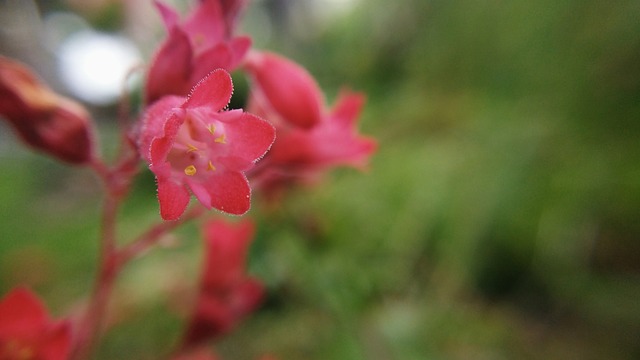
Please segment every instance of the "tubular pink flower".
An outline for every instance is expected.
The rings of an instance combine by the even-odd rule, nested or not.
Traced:
[[[69,355],[71,340],[70,324],[65,321],[61,322],[50,319],[45,308],[38,298],[25,288],[16,288],[0,300],[0,359],[9,360],[35,359],[42,360],[65,360]]]
[[[340,96],[333,110],[323,118],[323,121],[311,129],[294,129],[287,133],[275,144],[270,154],[270,161],[276,164],[297,164],[319,169],[342,165],[352,166],[358,168],[365,168],[370,156],[375,151],[377,144],[375,140],[357,134],[356,122],[365,100],[364,95],[345,91]]]
[[[209,338],[215,338],[228,332],[245,316],[253,311],[261,302],[264,290],[259,281],[246,275],[245,272],[247,253],[255,232],[255,228],[252,222],[247,220],[234,224],[229,223],[223,220],[213,220],[206,224],[204,229],[205,247],[206,254],[198,298],[192,318],[185,335],[184,344],[187,348]]]
[[[178,14],[170,7],[158,1],[155,4],[161,15],[168,34],[167,38],[157,51],[152,61],[145,86],[147,103],[150,103],[165,95],[174,95],[185,96],[196,83],[214,69],[221,68],[231,71],[237,67],[244,57],[251,45],[251,39],[245,36],[233,37],[233,30],[235,26],[235,19],[244,6],[244,1],[202,0],[184,22],[180,23]]]
[[[229,102],[232,92],[231,76],[224,70],[218,69],[207,76],[193,88],[188,98],[169,96],[163,98],[147,109],[140,138],[140,152],[150,164],[150,168],[156,176],[161,217],[166,220],[177,220],[186,209],[190,198],[189,189],[207,209],[214,208],[227,213],[238,215],[246,213],[250,206],[250,188],[244,172],[250,169],[269,149],[275,138],[275,129],[268,122],[241,110],[221,111]]]
[[[246,66],[253,85],[249,106],[251,111],[269,120],[277,126],[278,138],[270,152],[257,168],[250,172],[250,176],[255,179],[259,187],[269,195],[277,195],[288,185],[296,182],[314,180],[328,169],[337,166],[350,166],[362,169],[366,167],[370,157],[377,147],[376,140],[358,134],[357,121],[365,101],[364,95],[348,91],[342,91],[333,109],[325,109],[322,94],[312,77],[297,64],[273,54],[253,52],[248,58]]]

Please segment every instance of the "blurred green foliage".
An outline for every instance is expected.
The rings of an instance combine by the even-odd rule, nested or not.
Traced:
[[[252,214],[260,224],[250,261],[251,272],[265,281],[270,291],[264,307],[216,347],[227,359],[252,359],[265,351],[284,359],[633,359],[640,357],[640,104],[640,3],[636,1],[572,0],[561,1],[371,0],[360,2],[352,14],[339,18],[313,38],[275,37],[270,45],[307,66],[333,98],[342,84],[368,93],[368,103],[362,118],[362,132],[377,137],[381,144],[368,172],[338,170],[320,187],[296,190],[279,209],[271,209],[256,198]],[[2,155],[0,178],[0,289],[3,293],[20,281],[32,284],[58,315],[77,305],[70,302],[88,291],[94,267],[98,221],[97,187],[90,174],[64,167],[11,145]],[[121,358],[124,353],[151,360],[178,338],[185,305],[178,299],[196,283],[200,252],[196,225],[178,231],[176,245],[156,251],[125,270],[116,302],[122,318],[111,329],[101,349],[101,359]],[[122,235],[132,235],[157,218],[152,177],[143,175],[122,217]]]

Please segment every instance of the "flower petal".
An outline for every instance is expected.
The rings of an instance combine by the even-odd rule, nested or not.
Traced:
[[[207,187],[201,182],[190,178],[186,180],[186,181],[191,191],[199,202],[207,209],[212,209],[211,200],[211,195]]]
[[[238,111],[229,111],[218,114],[219,119],[225,123],[225,130],[230,153],[249,161],[254,162],[262,157],[269,149],[273,143],[276,135],[274,127],[269,122],[258,117],[252,114]]]
[[[232,51],[233,56],[233,60],[231,66],[232,70],[239,65],[245,57],[251,47],[252,43],[251,37],[246,36],[241,36],[231,39],[228,44]]]
[[[169,114],[168,118],[164,124],[162,136],[155,137],[152,141],[149,151],[149,160],[152,166],[155,165],[163,164],[175,141],[175,138],[180,128],[184,121],[184,115],[179,113],[175,112]]]
[[[164,135],[165,124],[168,117],[171,116],[171,110],[179,106],[184,102],[184,98],[175,96],[165,96],[148,107],[143,116],[142,125],[138,143],[140,155],[149,162],[151,158],[150,152],[153,139]]]
[[[247,212],[250,207],[250,188],[246,177],[240,172],[225,171],[211,177],[211,181],[205,185],[211,197],[211,206],[221,211],[235,215],[241,215]]]
[[[218,157],[216,161],[220,164],[224,166],[226,170],[243,172],[251,169],[254,165],[253,161],[237,156],[232,155],[230,156],[222,156]]]
[[[344,90],[339,93],[338,99],[331,112],[331,117],[333,117],[337,123],[347,126],[354,125],[359,115],[366,100],[364,94],[352,92],[347,90]]]
[[[233,90],[233,86],[230,74],[226,71],[222,69],[218,69],[211,72],[196,85],[187,99],[184,105],[187,108],[193,108],[205,106],[214,111],[222,110],[230,101]]]
[[[225,31],[225,26],[222,11],[220,7],[219,0],[201,0],[184,24],[185,31],[189,33],[194,43],[201,43],[200,46],[204,47],[208,47],[223,40]]]
[[[197,56],[191,77],[194,84],[208,75],[213,70],[220,68],[230,71],[232,62],[234,57],[232,50],[226,43],[220,43],[204,51]]]
[[[177,220],[185,211],[190,199],[190,195],[185,186],[174,182],[168,179],[158,178],[157,184],[158,186],[158,197],[160,205],[160,209],[161,217],[165,220]]]
[[[146,90],[146,102],[150,103],[160,98],[161,96],[171,94],[183,96],[187,94],[191,85],[189,81],[191,71],[192,53],[191,45],[187,34],[177,27],[173,27],[170,31],[168,37],[155,55],[150,67],[145,88]]]
[[[179,20],[179,15],[174,9],[167,5],[159,1],[155,0],[154,3],[155,6],[159,12],[163,20],[165,27],[169,32],[175,26],[176,26]]]
[[[222,10],[223,15],[227,24],[227,30],[228,34],[232,33],[235,27],[237,19],[240,14],[246,6],[249,0],[219,0]]]

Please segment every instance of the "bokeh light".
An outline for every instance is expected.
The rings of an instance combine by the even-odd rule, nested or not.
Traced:
[[[71,35],[62,42],[56,51],[59,61],[60,75],[65,84],[74,95],[83,100],[96,105],[106,105],[115,101],[122,91],[127,75],[141,60],[140,53],[132,42],[124,37],[87,30],[82,30]]]

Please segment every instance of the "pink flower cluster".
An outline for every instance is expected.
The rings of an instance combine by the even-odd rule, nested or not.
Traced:
[[[198,211],[186,216],[192,194],[204,209],[216,209],[225,214],[242,215],[250,210],[252,188],[272,199],[280,197],[290,186],[315,180],[337,165],[364,169],[377,146],[375,140],[358,134],[357,121],[365,101],[364,94],[343,90],[333,107],[326,104],[324,95],[314,78],[303,67],[280,55],[252,49],[250,37],[235,35],[238,20],[247,4],[247,0],[199,0],[190,14],[183,21],[177,12],[159,0],[154,2],[168,35],[157,49],[147,69],[143,92],[145,104],[136,124],[125,131],[123,143],[130,148],[109,167],[96,150],[95,127],[88,111],[79,104],[55,93],[39,80],[29,68],[16,61],[0,57],[0,114],[29,146],[65,162],[90,167],[104,181],[108,196],[102,241],[109,242],[96,288],[106,290],[123,263],[138,255],[164,233]],[[182,349],[175,358],[218,359],[216,355],[199,347],[204,342],[226,334],[260,305],[265,289],[259,281],[245,273],[248,250],[254,233],[254,224],[248,219],[233,223],[219,218],[204,225],[205,262],[197,297],[183,338]],[[99,331],[101,312],[106,311],[104,292],[98,292],[83,321],[52,321],[37,298],[24,288],[17,288],[0,301],[0,359],[83,359]],[[144,161],[155,176],[161,218],[165,221],[129,246],[118,249],[114,237],[117,206],[131,183],[140,160]],[[251,84],[247,110],[227,108],[234,91],[230,71],[244,71]]]
[[[250,49],[250,38],[233,36],[238,11],[246,5],[244,1],[202,0],[183,24],[178,21],[178,15],[165,5],[156,2],[168,32],[168,38],[160,47],[150,67],[146,84],[147,100],[153,102],[145,114],[140,151],[149,163],[158,180],[158,191],[162,217],[167,220],[177,219],[187,206],[188,188],[205,207],[239,215],[249,210],[249,188],[242,172],[254,180],[257,188],[269,196],[279,195],[291,185],[303,181],[313,180],[330,168],[341,165],[363,168],[376,148],[376,141],[357,134],[356,123],[365,100],[363,95],[344,91],[333,108],[327,109],[323,94],[315,80],[303,67],[279,55]],[[257,116],[245,114],[241,117],[233,111],[220,111],[228,103],[231,93],[230,77],[221,75],[223,71],[217,70],[209,75],[204,75],[217,67],[231,72],[239,66],[252,80],[249,110]],[[224,137],[227,131],[246,134],[241,137]],[[272,128],[261,122],[260,118],[265,119],[275,127],[276,141]],[[217,163],[206,153],[217,154],[214,158],[222,161],[219,172]],[[220,132],[207,136],[206,129],[210,126]],[[251,166],[266,153],[265,157],[256,168]],[[186,100],[161,95],[188,96]]]

